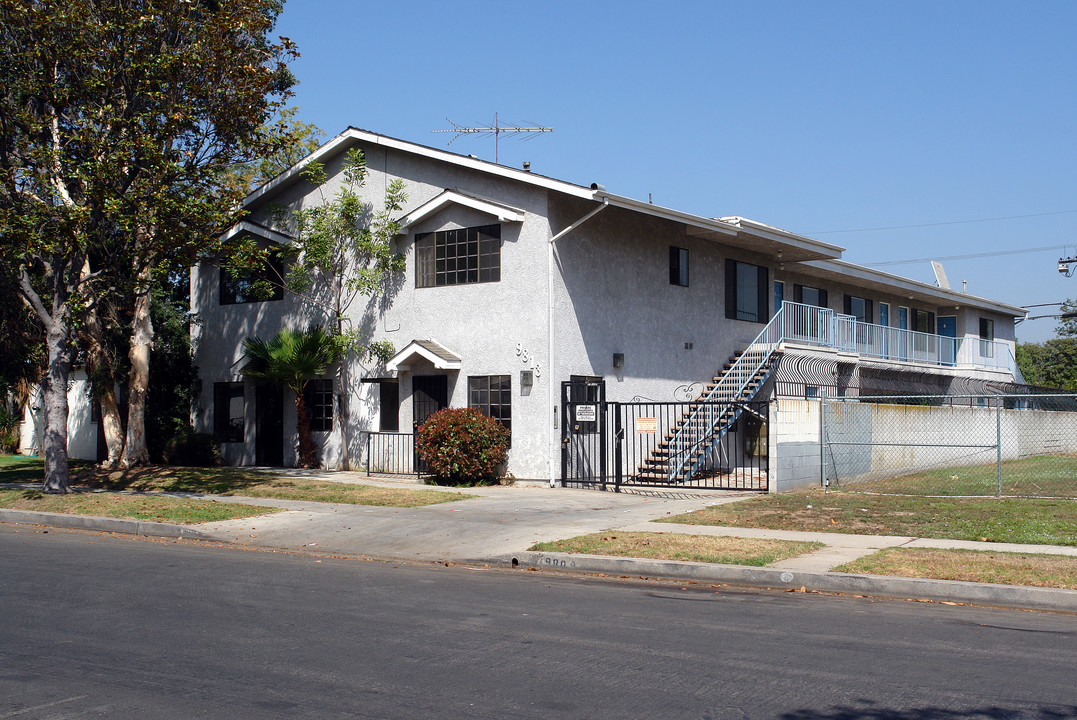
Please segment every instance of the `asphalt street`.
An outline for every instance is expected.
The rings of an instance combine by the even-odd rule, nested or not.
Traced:
[[[1077,718],[1077,621],[1074,616],[802,593],[756,592],[707,585],[632,581],[445,564],[363,561],[62,530],[0,526],[0,719],[121,717],[518,718],[746,718],[911,720],[969,718]]]

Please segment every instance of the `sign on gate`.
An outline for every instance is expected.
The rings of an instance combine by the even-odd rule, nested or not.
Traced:
[[[576,422],[594,422],[597,417],[596,406],[592,404],[584,404],[575,406],[575,418]]]
[[[641,434],[653,434],[657,432],[657,417],[637,417],[635,420],[636,433]]]

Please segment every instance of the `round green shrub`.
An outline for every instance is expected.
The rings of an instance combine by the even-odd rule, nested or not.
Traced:
[[[436,412],[419,428],[416,439],[416,450],[426,469],[437,481],[457,485],[489,484],[495,481],[500,467],[506,460],[510,433],[495,420],[472,408],[449,408]]]
[[[184,432],[172,437],[166,442],[163,453],[164,462],[169,465],[193,467],[212,467],[221,465],[222,461],[219,444],[212,434]]]

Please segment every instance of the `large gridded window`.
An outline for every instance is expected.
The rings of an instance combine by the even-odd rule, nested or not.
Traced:
[[[415,241],[416,261],[416,287],[423,288],[475,283],[496,282],[500,281],[500,252],[501,246],[500,225],[485,226],[418,234]]]
[[[304,389],[304,401],[311,431],[331,431],[333,427],[334,406],[333,385],[333,379],[316,379],[309,381]]]
[[[283,296],[283,264],[276,260],[268,260],[259,269],[245,273],[234,275],[224,267],[220,267],[219,286],[219,304],[224,305],[281,300]]]
[[[242,382],[216,382],[214,386],[214,431],[218,442],[244,442],[244,386]]]
[[[509,375],[495,375],[491,376],[473,376],[468,378],[468,403],[470,407],[477,409],[494,419],[511,432],[511,381]]]
[[[770,290],[768,269],[764,267],[738,261],[727,259],[725,276],[726,318],[764,323],[769,319],[769,300]]]

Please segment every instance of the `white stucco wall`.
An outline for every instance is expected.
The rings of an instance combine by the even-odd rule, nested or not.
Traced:
[[[92,417],[92,406],[88,379],[84,370],[76,369],[71,372],[68,387],[68,455],[70,459],[96,461],[98,424]],[[35,388],[25,408],[19,434],[20,438],[19,453],[28,456],[36,456],[41,451],[44,428],[44,406],[40,390]]]
[[[450,188],[522,210],[524,221],[501,223],[501,282],[417,289],[413,240],[417,233],[490,224],[498,219],[473,209],[451,204],[410,229],[395,247],[406,256],[407,269],[373,302],[353,308],[351,320],[374,340],[390,340],[398,351],[415,340],[435,339],[462,359],[460,370],[441,371],[421,360],[399,374],[399,426],[404,433],[412,428],[412,377],[427,374],[447,375],[450,406],[466,406],[468,376],[507,375],[511,377],[513,435],[508,470],[516,478],[547,479],[558,473],[560,458],[560,383],[575,375],[604,377],[609,400],[685,400],[718,373],[731,354],[751,341],[765,325],[725,319],[725,260],[729,258],[768,267],[770,280],[786,281],[786,299],[791,299],[793,282],[830,288],[830,305],[841,311],[842,291],[891,302],[891,325],[897,325],[898,298],[795,273],[795,262],[786,266],[742,239],[739,247],[687,235],[684,224],[610,207],[557,241],[552,300],[547,285],[549,238],[594,209],[596,204],[525,183],[377,145],[363,144],[369,175],[362,194],[376,208],[390,179],[403,179],[408,192],[407,213]],[[283,326],[302,327],[328,319],[319,306],[290,295],[279,301],[219,306],[217,268],[205,263],[192,270],[191,298],[197,318],[192,333],[202,386],[191,415],[197,430],[213,432],[213,382],[239,381],[243,338],[255,335],[267,339]],[[384,367],[350,364],[352,421],[347,431],[350,457],[362,463],[366,433],[379,427],[378,387],[360,380],[393,376]],[[332,178],[320,190],[300,181],[266,200],[298,208],[320,202],[338,189],[339,157],[326,165]],[[255,388],[246,386],[244,443],[226,443],[221,449],[227,463],[252,464],[255,460]],[[669,246],[689,250],[689,287],[669,283]],[[284,392],[285,464],[294,464],[295,424],[294,398]],[[317,435],[324,464],[335,468],[342,453],[338,430]],[[534,386],[524,393],[519,380],[522,370],[534,370]],[[255,211],[251,220],[270,225],[268,213]],[[553,302],[552,368],[548,305]],[[613,354],[624,354],[624,367],[613,368]],[[768,288],[769,311],[773,313],[773,290]]]

